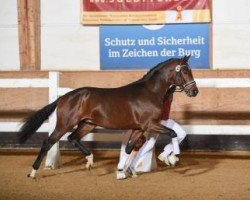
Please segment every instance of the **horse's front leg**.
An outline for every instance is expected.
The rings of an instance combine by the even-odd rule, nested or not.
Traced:
[[[117,179],[120,180],[127,178],[128,176],[132,175],[132,177],[136,177],[136,172],[133,170],[135,169],[130,168],[131,163],[135,158],[136,154],[133,153],[135,152],[132,152],[136,144],[136,143],[142,135],[144,133],[140,130],[130,130],[126,133],[126,137],[122,144],[120,158],[118,166],[117,175]],[[126,143],[126,148],[125,146]]]
[[[150,124],[152,125],[148,127],[147,131],[154,134],[163,134],[169,136],[170,138],[174,138],[178,136],[177,135],[175,131],[174,130],[162,125],[163,124],[157,123],[153,123],[155,124]]]
[[[149,130],[151,133],[155,133],[162,134],[169,136],[172,140],[173,148],[173,152],[177,152],[181,150],[179,150],[179,145],[177,135],[175,131],[174,130],[162,125],[163,124],[153,124],[153,126],[151,126]]]
[[[134,148],[136,144],[136,143],[141,136],[142,136],[144,132],[141,130],[133,130],[128,141],[127,146],[126,144],[126,148],[125,150],[127,154],[130,154]]]

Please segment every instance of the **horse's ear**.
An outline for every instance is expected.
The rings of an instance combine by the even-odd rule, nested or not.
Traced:
[[[182,63],[187,63],[189,59],[191,56],[192,55],[187,55],[189,56],[184,56],[182,60],[184,62]]]

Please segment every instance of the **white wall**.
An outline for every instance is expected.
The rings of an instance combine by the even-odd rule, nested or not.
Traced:
[[[79,24],[80,8],[79,0],[52,0],[42,0],[42,7],[42,69],[59,69],[80,70],[89,69],[98,70],[100,65],[99,60],[99,36],[98,27],[85,27]],[[213,56],[213,69],[250,69],[250,62],[248,62],[248,58],[250,58],[250,40],[248,39],[250,35],[250,14],[248,14],[250,9],[250,0],[240,0],[236,1],[232,0],[213,0]]]
[[[213,0],[213,69],[250,69],[250,64],[249,60],[250,56],[250,0]]]
[[[80,23],[80,0],[42,0],[41,3],[41,59],[42,70],[99,70],[100,63],[99,42],[99,28],[94,26],[93,27],[83,26]],[[248,61],[250,57],[250,1],[248,0],[213,0],[213,69],[250,69],[250,62]],[[17,16],[17,0],[0,0],[0,70],[20,70],[18,39]]]
[[[17,5],[16,0],[0,0],[0,53],[0,70],[20,70],[19,53],[18,33],[17,18]]]
[[[99,27],[85,27],[80,24],[80,0],[41,0],[41,22],[42,26],[41,31],[41,63],[43,71],[44,70],[99,70],[100,66],[99,45]]]

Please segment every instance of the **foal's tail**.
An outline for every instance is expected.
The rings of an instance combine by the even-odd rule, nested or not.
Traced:
[[[50,104],[44,107],[38,111],[33,115],[25,120],[25,122],[21,128],[20,129],[20,133],[19,131],[17,135],[20,143],[24,143],[27,139],[31,137],[36,131],[43,123],[52,113],[56,108],[57,107],[58,99],[57,100]]]

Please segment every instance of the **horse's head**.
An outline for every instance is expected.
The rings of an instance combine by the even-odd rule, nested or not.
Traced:
[[[185,56],[184,58],[180,59],[178,59],[177,65],[173,66],[176,68],[173,71],[173,78],[172,76],[173,83],[171,84],[175,84],[177,87],[177,91],[185,91],[186,94],[190,97],[195,97],[198,93],[199,92],[193,77],[191,68],[189,67],[188,62],[190,56]]]

